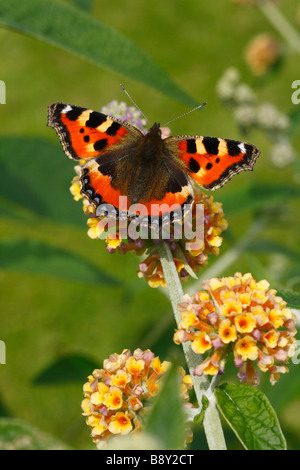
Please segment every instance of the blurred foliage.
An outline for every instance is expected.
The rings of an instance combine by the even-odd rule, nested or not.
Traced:
[[[153,400],[153,404],[145,425],[145,432],[155,437],[160,444],[161,449],[184,449],[185,433],[185,416],[183,408],[183,402],[180,390],[180,382],[177,364],[173,363],[165,375],[159,395]]]
[[[53,131],[46,127],[48,105],[59,100],[97,110],[113,99],[125,100],[118,83],[122,82],[151,121],[164,122],[187,111],[186,103],[207,101],[209,106],[172,123],[172,133],[210,135],[250,141],[263,151],[252,173],[242,173],[213,195],[222,203],[229,224],[219,258],[202,273],[201,277],[251,271],[254,277],[266,277],[274,287],[288,292],[294,307],[299,305],[300,278],[299,211],[300,179],[299,110],[291,101],[291,83],[299,77],[299,57],[287,50],[276,69],[262,77],[253,76],[244,60],[244,49],[251,38],[263,31],[274,33],[273,27],[256,7],[246,9],[229,1],[204,2],[175,0],[155,3],[144,0],[115,0],[114,5],[100,0],[40,1],[34,0],[12,1],[0,0],[0,23],[10,27],[0,29],[1,78],[6,84],[6,104],[1,106],[0,168],[2,177],[0,191],[1,247],[1,339],[6,342],[7,364],[1,366],[1,414],[31,423],[25,425],[2,421],[0,427],[17,436],[25,429],[32,436],[34,426],[75,448],[94,448],[81,415],[82,384],[95,366],[101,367],[103,358],[127,348],[150,348],[164,360],[177,348],[172,341],[174,322],[165,292],[149,288],[136,274],[139,261],[135,255],[111,255],[105,250],[103,242],[89,239],[81,204],[73,201],[68,189],[73,175],[72,163],[65,156]],[[221,104],[216,92],[217,82],[229,66],[236,67],[261,101],[269,101],[292,119],[291,138],[298,155],[292,165],[279,169],[269,160],[270,140],[256,128],[245,137],[228,109]],[[299,449],[300,428],[299,423],[300,406],[298,365],[292,365],[290,373],[272,388],[265,379],[260,386],[279,415],[288,448]],[[298,0],[281,0],[280,7],[290,22],[295,25]],[[227,444],[231,448],[240,448],[240,444],[225,423]],[[203,434],[197,430],[191,448],[207,448]],[[50,3],[57,4],[49,18],[37,15]],[[236,380],[233,366],[228,365],[226,381]],[[110,31],[111,42],[102,43],[104,32]],[[12,27],[25,31],[26,35],[16,33]],[[138,62],[144,62],[148,67],[139,69]],[[68,11],[77,22],[72,24]],[[192,280],[186,289],[194,289]]]
[[[3,450],[70,450],[69,447],[48,435],[33,427],[15,418],[0,418],[0,449]]]

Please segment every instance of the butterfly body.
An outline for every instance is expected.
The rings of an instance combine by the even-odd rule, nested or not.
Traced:
[[[63,103],[57,103],[49,106],[48,125],[54,128],[59,136],[64,150],[69,158],[83,162],[80,178],[81,192],[97,209],[103,202],[113,206],[118,214],[121,209],[119,205],[120,196],[127,196],[127,203],[124,209],[128,211],[131,205],[142,204],[152,216],[160,213],[156,206],[163,205],[163,211],[171,213],[174,205],[181,206],[193,202],[194,195],[191,180],[193,179],[205,189],[213,190],[222,186],[234,175],[243,170],[252,170],[255,162],[260,153],[257,148],[250,144],[232,140],[198,136],[173,136],[163,139],[159,125],[155,123],[145,134],[132,125],[107,115],[83,108]]]

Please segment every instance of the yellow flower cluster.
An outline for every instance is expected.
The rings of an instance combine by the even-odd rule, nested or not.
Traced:
[[[276,383],[280,379],[280,374],[288,372],[287,364],[290,357],[294,354],[296,341],[295,317],[281,297],[277,296],[276,290],[272,289],[266,279],[256,282],[250,273],[243,275],[237,272],[234,276],[220,279],[214,278],[202,284],[203,289],[192,298],[185,294],[183,301],[179,306],[181,314],[181,320],[175,333],[174,340],[176,344],[191,340],[191,347],[194,352],[200,354],[209,353],[203,361],[194,371],[194,375],[214,375],[223,373],[228,353],[233,352],[235,365],[239,368],[238,376],[240,381],[257,385],[259,381],[259,376],[254,370],[253,361],[257,361],[258,368],[264,372],[268,371],[271,384]]]
[[[158,393],[163,375],[171,364],[166,361],[162,362],[149,350],[136,349],[133,354],[127,349],[120,354],[112,354],[108,359],[104,360],[103,369],[96,369],[88,378],[88,382],[83,386],[84,398],[82,404],[83,415],[86,416],[86,423],[91,429],[91,435],[98,448],[104,447],[108,438],[118,435],[125,435],[129,433],[135,433],[142,428],[144,415],[149,411],[149,399]],[[189,398],[188,391],[192,386],[191,377],[185,374],[184,369],[178,368],[182,379],[181,389],[185,406],[193,406],[187,402]]]
[[[194,203],[192,211],[192,227],[195,231],[196,223],[196,209],[199,204],[203,205],[204,212],[203,231],[203,242],[197,242],[196,238],[192,240],[188,240],[184,237],[179,240],[173,238],[169,241],[175,264],[179,277],[182,282],[186,281],[191,277],[186,267],[188,266],[195,274],[208,263],[208,255],[212,254],[216,256],[219,254],[219,249],[223,240],[220,234],[228,228],[228,224],[224,217],[222,204],[214,201],[213,196],[209,196],[202,192],[198,187],[194,186]],[[154,247],[139,266],[138,276],[145,278],[151,287],[166,286],[161,263],[157,252]],[[194,246],[189,247],[188,243]]]

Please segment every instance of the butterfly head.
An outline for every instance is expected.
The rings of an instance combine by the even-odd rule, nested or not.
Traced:
[[[152,136],[157,135],[161,136],[161,133],[160,124],[155,122],[149,130],[148,129],[147,135],[151,134]]]

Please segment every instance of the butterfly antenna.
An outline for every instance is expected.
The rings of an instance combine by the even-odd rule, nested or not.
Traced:
[[[165,126],[170,123],[176,120],[193,112],[198,109],[202,108],[203,107],[208,103],[205,102],[203,103],[191,110],[169,121],[162,126]]]
[[[124,84],[120,84],[121,87],[125,93],[129,98],[134,105],[140,112],[144,117],[148,123],[149,125],[150,123],[148,119],[145,115],[137,105],[127,91],[123,85]]]

